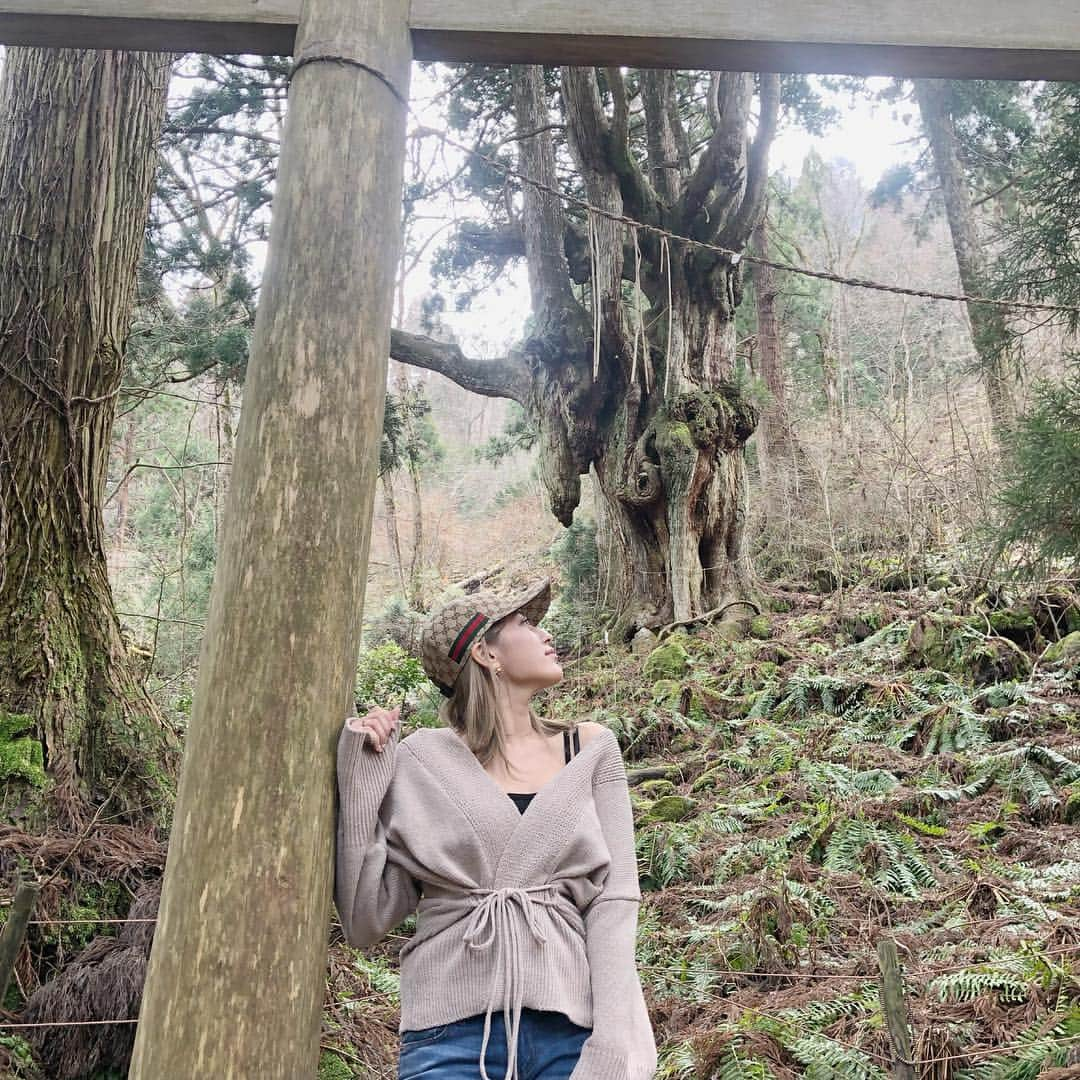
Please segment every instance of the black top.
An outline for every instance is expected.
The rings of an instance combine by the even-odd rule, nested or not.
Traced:
[[[579,733],[576,726],[573,731],[573,749],[571,753],[571,741],[569,732],[564,730],[564,743],[565,761],[569,762],[574,754],[578,753],[580,749]],[[530,793],[508,793],[509,797],[514,801],[520,813],[524,813],[536,793],[531,791]]]

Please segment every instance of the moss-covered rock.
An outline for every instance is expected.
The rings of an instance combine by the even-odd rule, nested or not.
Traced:
[[[797,617],[789,622],[789,630],[798,636],[810,638],[820,636],[824,633],[825,623],[823,616],[817,613],[812,612]]]
[[[668,795],[675,794],[676,790],[675,784],[670,780],[658,778],[646,781],[640,784],[641,791],[653,799]]]
[[[842,615],[839,621],[840,629],[853,641],[860,642],[868,638],[881,629],[891,621],[889,611],[882,605],[876,605],[854,613]]]
[[[749,635],[754,638],[761,640],[767,640],[771,635],[771,626],[768,617],[764,615],[758,615],[751,619],[749,627]]]
[[[888,592],[903,591],[911,589],[925,581],[925,572],[923,568],[901,556],[888,556],[882,557],[872,556],[863,560],[863,573],[868,577],[875,588]]]
[[[684,796],[674,795],[669,795],[657,799],[648,810],[646,815],[650,820],[676,822],[693,815],[698,803],[693,799]]]
[[[1060,662],[1071,663],[1080,662],[1080,630],[1071,633],[1048,647],[1043,657],[1043,663],[1056,663]]]
[[[926,586],[929,590],[936,591],[943,591],[957,584],[948,574],[941,573],[937,573],[927,579]]]
[[[832,567],[822,566],[814,570],[812,576],[814,586],[818,593],[827,594],[836,591],[840,586],[842,578]]]
[[[1008,608],[990,612],[987,617],[993,632],[1017,643],[1024,647],[1032,647],[1040,636],[1038,626],[1033,613],[1027,606],[1016,608]]]
[[[646,678],[651,680],[666,679],[679,679],[685,675],[689,667],[689,654],[684,644],[677,637],[673,636],[651,652],[644,664],[643,671]]]
[[[651,689],[651,694],[654,704],[665,705],[677,704],[681,696],[682,686],[681,682],[675,679],[667,678],[661,678],[654,682]]]
[[[730,771],[726,766],[717,765],[701,773],[693,782],[690,789],[692,794],[714,791],[718,785],[726,784]]]
[[[987,632],[986,618],[982,615],[958,616],[945,613],[929,612],[912,624],[905,647],[905,662],[970,678],[975,685],[984,686],[1025,678],[1031,672],[1032,658],[1011,638]]]
[[[774,671],[778,666],[786,663],[794,658],[795,654],[785,646],[777,642],[770,641],[757,652],[757,658],[761,661],[760,670],[770,668]]]

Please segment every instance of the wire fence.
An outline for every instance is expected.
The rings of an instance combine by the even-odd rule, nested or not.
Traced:
[[[744,971],[720,970],[717,975],[744,978],[775,978],[825,983],[831,981],[877,983],[878,977],[864,974],[748,970]],[[985,969],[1015,964],[1017,956],[939,966],[903,968],[903,976],[925,980],[960,971]],[[1031,1048],[1028,1041],[927,1058],[916,1058],[908,1064],[920,1067],[1007,1053]],[[0,1023],[0,1029],[14,1030],[65,1027],[79,1027],[139,1023],[136,1017],[130,1018]],[[49,918],[30,920],[27,924],[39,926],[151,924],[158,922],[157,918],[105,919],[70,919]],[[726,998],[723,1003],[739,1013],[799,1030],[800,1034],[806,1035],[805,1023]],[[818,1032],[821,1038],[888,1066],[893,1060],[878,1051]],[[1028,959],[1080,956],[1080,943],[1029,954]],[[1080,1041],[1080,1034],[1040,1039],[1046,1045],[1057,1048]],[[681,967],[639,964],[638,969],[646,972],[680,974],[685,970]],[[409,939],[407,935],[387,934],[387,938]],[[342,924],[335,920],[331,926],[340,930]],[[946,930],[956,927],[941,927]]]

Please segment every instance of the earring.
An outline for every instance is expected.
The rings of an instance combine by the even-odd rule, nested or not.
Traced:
[[[497,678],[501,677],[502,671],[502,667],[497,665],[494,669],[494,676]]]

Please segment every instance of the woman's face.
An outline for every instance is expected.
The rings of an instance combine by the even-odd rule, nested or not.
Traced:
[[[547,631],[533,624],[519,610],[499,622],[500,630],[497,642],[486,646],[496,657],[502,668],[502,679],[519,685],[540,689],[556,684],[562,680],[563,672],[555,653],[553,638]]]

